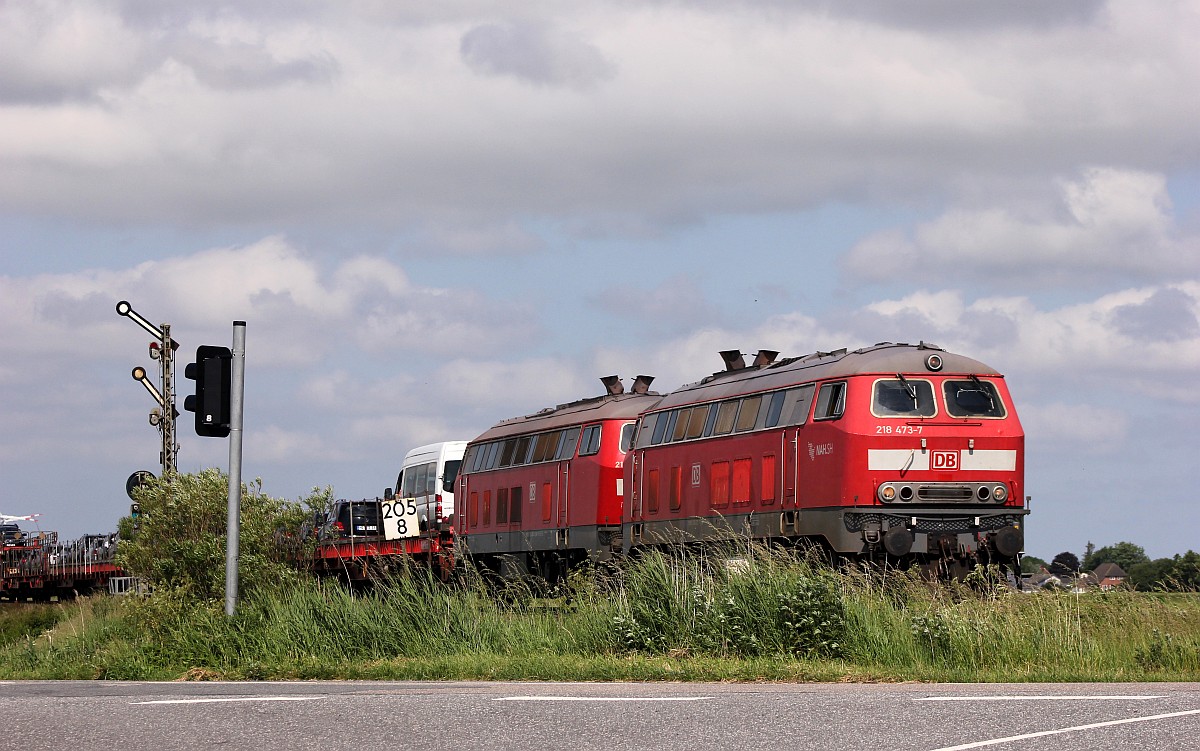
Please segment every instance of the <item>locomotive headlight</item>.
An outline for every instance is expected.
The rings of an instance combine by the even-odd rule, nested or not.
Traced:
[[[892,502],[896,496],[896,490],[894,486],[890,485],[882,485],[878,490],[878,496],[881,502],[888,503]]]
[[[1001,503],[1005,501],[1009,495],[1006,487],[1002,485],[997,485],[993,490],[992,495],[995,501]]]

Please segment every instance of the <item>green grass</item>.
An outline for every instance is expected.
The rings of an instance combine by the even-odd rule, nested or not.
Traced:
[[[176,592],[160,591],[148,598],[93,598],[53,607],[34,617],[28,609],[0,609],[0,643],[0,677],[110,679],[424,679],[704,681],[1079,681],[1200,680],[1200,596],[1193,594],[1015,592],[989,585],[982,576],[972,586],[935,584],[897,571],[836,571],[786,553],[744,550],[721,555],[651,554],[618,569],[577,575],[550,597],[516,586],[497,593],[472,577],[452,588],[414,572],[381,582],[370,592],[355,595],[332,582],[304,581],[285,590],[253,593],[241,601],[236,618],[225,618],[221,602],[195,602]]]

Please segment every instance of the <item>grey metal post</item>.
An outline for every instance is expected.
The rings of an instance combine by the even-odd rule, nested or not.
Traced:
[[[240,519],[242,444],[246,325],[246,321],[234,321],[232,357],[230,407],[229,475],[226,570],[226,596],[225,611],[227,616],[233,616],[236,607],[238,584],[238,554]]]

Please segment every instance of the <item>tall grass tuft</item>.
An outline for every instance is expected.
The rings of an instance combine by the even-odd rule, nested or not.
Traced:
[[[618,587],[618,610],[612,621],[622,646],[630,650],[654,653],[682,653],[729,657],[783,656],[836,657],[842,653],[847,623],[835,573],[790,553],[754,547],[747,550],[695,551],[680,546],[669,553],[653,551],[623,570]]]

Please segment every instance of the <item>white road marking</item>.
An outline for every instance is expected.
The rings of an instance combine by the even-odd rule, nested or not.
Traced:
[[[264,697],[209,698],[166,700],[156,700],[136,702],[130,702],[134,705],[179,704],[222,703],[234,702],[293,701],[308,701],[322,699],[324,696],[307,696],[303,697],[293,696],[262,696]]]
[[[1059,729],[1030,733],[939,748],[931,751],[961,751],[1023,740],[1126,724],[1152,721],[1190,715],[1200,714],[1200,709],[1190,710],[1147,716],[1102,722]]]
[[[1042,701],[1065,700],[1090,701],[1103,700],[1124,700],[1139,701],[1166,698],[1161,695],[1001,695],[997,696],[940,696],[919,698],[915,701],[1014,701],[1031,700]]]
[[[498,697],[492,701],[547,701],[570,702],[670,702],[708,700],[714,698],[709,696],[683,697],[594,697],[572,696],[543,696],[530,695],[524,696]]]

